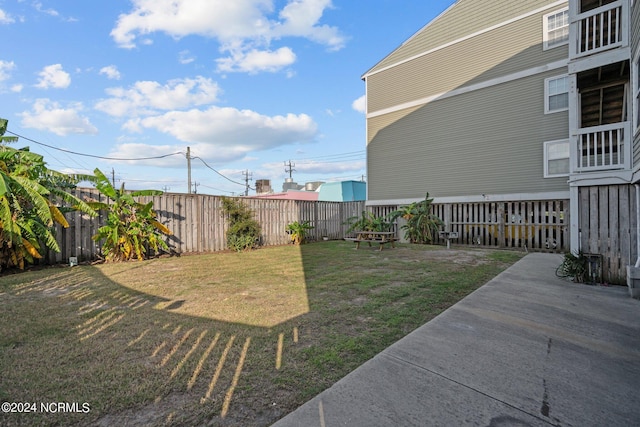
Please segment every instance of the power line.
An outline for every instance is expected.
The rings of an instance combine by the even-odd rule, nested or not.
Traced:
[[[192,156],[191,159],[197,159],[201,161],[206,167],[213,171],[220,176],[233,183],[243,186],[245,186],[245,184],[233,180],[224,175],[212,167],[207,164],[202,158],[196,156]]]
[[[303,161],[329,158],[327,159],[345,158],[354,157],[358,157],[362,156],[366,154],[366,150],[361,150],[357,151],[343,153],[339,153],[327,155],[311,157],[300,159],[295,159],[298,161]]]
[[[220,192],[228,193],[230,194],[234,194],[236,193],[231,191],[225,190],[224,190],[209,186],[208,185],[200,184],[203,187],[214,190]]]
[[[45,144],[29,138],[7,130],[6,132],[18,137],[42,146],[46,147],[63,152],[81,156],[102,159],[107,160],[130,161],[151,160],[156,159],[160,159],[175,155],[183,155],[182,151],[169,154],[159,156],[136,158],[119,158],[99,156],[90,154],[76,152],[74,151],[59,148],[46,144]]]

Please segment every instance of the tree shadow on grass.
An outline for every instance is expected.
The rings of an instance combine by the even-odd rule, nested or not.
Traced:
[[[6,288],[0,295],[0,317],[7,326],[0,341],[0,365],[4,367],[0,383],[0,397],[4,401],[37,403],[37,414],[0,413],[0,425],[161,425],[170,424],[181,425],[204,424],[213,420],[215,425],[266,425],[283,415],[283,408],[262,408],[254,402],[264,400],[260,386],[255,394],[243,378],[250,372],[278,371],[281,361],[283,336],[295,333],[289,325],[275,330],[245,324],[219,321],[209,317],[184,314],[179,311],[189,308],[189,298],[169,299],[125,287],[103,274],[99,268],[84,266],[21,274],[23,282]],[[39,404],[48,402],[78,402],[71,412],[42,413]],[[140,268],[136,268],[121,274],[140,275]],[[85,401],[89,405],[90,411],[83,413]]]
[[[6,277],[0,288],[0,320],[5,327],[0,337],[1,399],[16,402],[87,402],[92,410],[87,413],[0,414],[1,425],[201,425],[210,423],[222,426],[269,425],[335,382],[385,347],[449,306],[448,293],[457,298],[476,287],[461,280],[477,255],[452,256],[452,251],[433,251],[445,263],[451,276],[446,289],[428,286],[431,278],[442,273],[420,248],[408,247],[380,251],[366,247],[356,250],[349,242],[320,242],[307,245],[273,247],[245,253],[223,253],[160,259],[137,263],[55,268]]]

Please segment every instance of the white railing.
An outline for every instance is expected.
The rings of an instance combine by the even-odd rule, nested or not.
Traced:
[[[577,133],[577,144],[576,171],[581,172],[606,170],[621,169],[630,169],[631,165],[631,129],[630,122],[622,122],[611,124],[591,127],[579,129]]]
[[[629,16],[628,1],[624,0],[620,0],[577,15],[570,25],[570,38],[571,42],[570,55],[573,58],[589,55],[622,46],[628,45],[628,39],[625,21]]]

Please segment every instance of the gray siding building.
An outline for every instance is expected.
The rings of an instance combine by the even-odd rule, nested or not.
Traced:
[[[436,203],[478,204],[495,201],[529,203],[560,199],[570,207],[562,213],[543,207],[517,211],[518,222],[539,225],[540,218],[554,216],[554,221],[565,221],[566,249],[592,254],[600,258],[603,279],[623,282],[627,265],[634,265],[638,256],[638,199],[640,175],[640,0],[530,0],[522,3],[510,0],[459,0],[361,76],[366,85],[368,206],[396,206],[420,200],[427,191]],[[546,234],[547,245],[557,237]]]

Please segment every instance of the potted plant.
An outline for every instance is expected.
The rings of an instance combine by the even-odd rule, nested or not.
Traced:
[[[304,244],[308,230],[315,228],[310,225],[308,221],[301,222],[295,221],[295,222],[288,224],[286,229],[287,233],[291,235],[291,242],[297,245]]]

